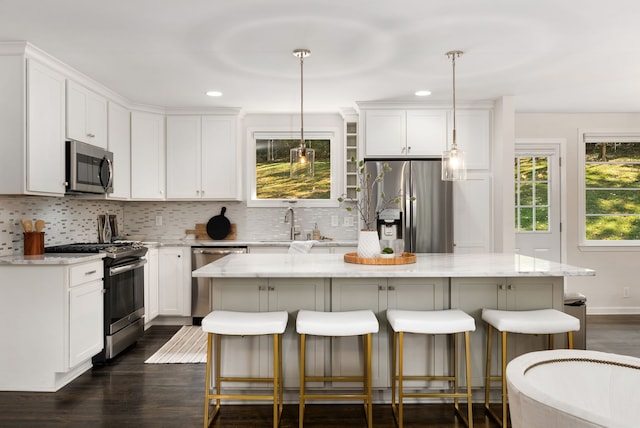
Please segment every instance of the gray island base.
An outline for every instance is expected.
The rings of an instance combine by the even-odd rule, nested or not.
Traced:
[[[193,277],[211,277],[211,308],[241,311],[289,311],[289,322],[283,340],[284,378],[287,401],[296,402],[299,382],[298,363],[299,343],[295,328],[295,318],[298,310],[338,311],[372,309],[380,321],[380,332],[373,338],[373,381],[375,402],[390,402],[391,334],[385,315],[387,309],[434,310],[457,308],[469,313],[476,320],[476,331],[471,334],[472,384],[477,395],[484,384],[486,328],[480,314],[483,308],[522,310],[549,308],[564,310],[564,281],[566,277],[596,275],[592,270],[520,255],[491,253],[487,254],[417,254],[417,263],[402,265],[364,265],[345,263],[342,254],[248,254],[230,255],[193,272]],[[356,338],[330,338],[308,337],[308,373],[346,376],[362,373],[361,342]],[[223,373],[260,376],[270,372],[270,342],[262,337],[233,337],[223,343]],[[405,345],[405,372],[419,374],[429,372],[439,374],[448,373],[451,359],[451,344],[445,336],[408,335]],[[508,360],[529,351],[545,349],[547,337],[524,335],[515,337],[509,342]],[[414,387],[443,388],[442,383],[432,381],[428,385],[417,381]],[[555,346],[564,346],[564,338],[558,335]],[[334,386],[319,384],[315,386],[320,390]],[[494,360],[494,374],[499,361]],[[251,389],[260,385],[246,385]]]

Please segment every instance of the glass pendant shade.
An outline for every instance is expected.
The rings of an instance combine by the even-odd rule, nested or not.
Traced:
[[[310,148],[302,147],[298,147],[290,150],[290,178],[310,178],[314,177],[315,171],[315,150]]]
[[[456,148],[451,149],[443,152],[442,163],[442,174],[441,179],[445,181],[459,181],[467,179],[467,171],[465,161],[464,151]]]

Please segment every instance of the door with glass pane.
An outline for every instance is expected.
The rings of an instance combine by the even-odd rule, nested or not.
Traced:
[[[560,182],[559,165],[559,150],[557,146],[537,146],[516,145],[514,164],[515,202],[515,240],[516,252],[523,254],[557,262],[561,261]]]

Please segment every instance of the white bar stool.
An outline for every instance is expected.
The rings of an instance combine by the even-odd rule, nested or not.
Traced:
[[[372,428],[372,394],[371,371],[371,357],[372,353],[371,334],[379,332],[379,323],[372,310],[365,310],[338,312],[323,312],[304,310],[300,310],[297,317],[296,326],[297,331],[300,335],[300,388],[299,411],[299,427],[303,428],[304,418],[304,409],[306,400],[355,399],[360,399],[364,400],[366,418],[369,428]],[[335,337],[354,336],[363,336],[364,342],[364,368],[362,376],[307,376],[305,369],[305,357],[306,335]],[[363,382],[363,394],[305,394],[305,383],[315,381],[348,382]]]
[[[573,331],[580,330],[580,321],[576,318],[563,312],[553,309],[548,309],[521,311],[512,311],[488,309],[482,309],[482,319],[488,324],[487,331],[487,347],[485,381],[485,410],[502,426],[508,426],[507,384],[505,375],[507,362],[507,333],[532,334],[548,334],[549,349],[554,349],[553,334],[567,333],[569,349],[573,349]],[[500,374],[491,376],[491,346],[493,328],[501,333],[501,359]],[[491,381],[500,381],[502,388],[501,392],[502,416],[496,414],[489,406],[490,385]]]
[[[388,309],[387,318],[393,330],[392,377],[392,409],[399,427],[403,428],[403,398],[454,398],[454,409],[468,427],[473,428],[471,376],[470,345],[470,332],[475,330],[475,320],[463,311],[457,309],[430,311],[419,311]],[[404,333],[436,335],[453,335],[454,342],[453,365],[453,375],[405,375],[403,370],[404,356]],[[405,393],[404,388],[404,382],[412,380],[441,380],[453,382],[453,392],[425,392]],[[464,333],[465,341],[466,383],[466,391],[460,390],[459,385],[458,360],[458,333]],[[462,412],[459,406],[459,398],[467,398],[467,416]],[[398,404],[396,408],[396,383],[398,387]],[[417,358],[413,354],[411,358]]]
[[[202,321],[202,330],[208,333],[205,392],[204,427],[208,427],[220,410],[221,399],[248,400],[269,400],[273,402],[273,427],[277,428],[283,407],[282,356],[282,335],[287,327],[288,315],[287,311],[271,312],[240,312],[216,310],[208,314]],[[227,377],[221,376],[221,336],[252,336],[255,335],[273,335],[273,377]],[[221,382],[268,382],[273,384],[273,390],[271,394],[256,395],[242,394],[222,394],[221,389]],[[212,348],[215,348],[214,386],[215,393],[211,387]],[[210,414],[210,406],[211,400],[215,400],[215,408]],[[215,346],[213,344],[215,337]]]

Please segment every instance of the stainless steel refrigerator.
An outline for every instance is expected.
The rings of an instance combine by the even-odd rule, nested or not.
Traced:
[[[452,181],[441,181],[441,159],[398,160],[394,159],[367,159],[365,162],[367,170],[374,178],[387,162],[391,170],[384,173],[383,181],[374,189],[371,207],[378,219],[379,234],[384,235],[379,225],[385,221],[390,226],[394,221],[397,225],[397,235],[404,240],[404,251],[415,253],[453,253],[453,204]],[[391,199],[396,195],[401,195],[401,202],[396,205],[382,204],[381,199],[382,191],[386,199]]]

